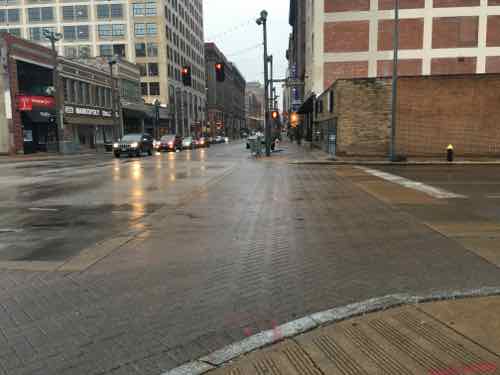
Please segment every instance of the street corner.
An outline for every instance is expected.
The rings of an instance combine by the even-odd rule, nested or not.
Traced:
[[[349,317],[314,328],[279,341],[264,348],[234,354],[221,361],[210,362],[210,355],[199,360],[203,363],[208,363],[219,368],[204,370],[208,374],[221,375],[267,373],[298,374],[335,374],[339,373],[378,374],[382,371],[400,374],[444,375],[453,374],[494,374],[500,367],[500,342],[496,334],[499,323],[494,319],[500,308],[499,288],[496,295],[483,297],[473,295],[467,292],[456,294],[466,298],[441,301],[436,300],[420,304],[395,305],[386,309],[377,310],[364,314],[355,313]],[[430,298],[423,296],[412,298],[401,296],[400,300],[425,299]]]

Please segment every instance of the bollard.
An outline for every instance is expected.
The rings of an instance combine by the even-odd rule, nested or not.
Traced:
[[[453,162],[454,158],[454,148],[452,144],[449,144],[446,150],[447,150],[447,161],[449,162]]]

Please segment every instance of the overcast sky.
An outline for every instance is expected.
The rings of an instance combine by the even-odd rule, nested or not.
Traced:
[[[290,29],[288,24],[289,6],[289,0],[203,0],[204,7],[205,41],[210,42],[215,42],[218,47],[226,56],[229,60],[235,63],[247,81],[263,81],[263,59],[262,36],[262,26],[258,26],[255,21],[259,17],[261,10],[265,9],[269,12],[268,19],[268,53],[273,55],[275,78],[283,78],[286,72],[287,62],[285,55],[288,44]]]

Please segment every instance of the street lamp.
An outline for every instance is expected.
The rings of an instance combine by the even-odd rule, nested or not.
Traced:
[[[267,42],[267,20],[268,12],[265,10],[263,10],[260,15],[256,22],[259,26],[262,25],[263,27],[263,34],[264,56],[264,96],[265,106],[264,104],[265,112],[264,120],[265,122],[265,129],[266,151],[266,156],[270,156],[271,152],[271,133],[270,122],[268,118],[269,112],[269,94],[268,90],[269,86],[268,77],[268,65]]]
[[[118,111],[116,96],[115,82],[113,74],[113,66],[117,64],[117,59],[115,58],[111,58],[108,60],[108,64],[110,69],[110,73],[111,95],[111,103],[112,115],[113,125],[116,132],[117,124],[117,118],[116,114]]]
[[[52,81],[54,88],[55,115],[55,119],[54,123],[56,128],[56,143],[57,151],[61,152],[60,143],[61,138],[59,133],[62,126],[62,122],[60,118],[60,91],[58,88],[59,84],[58,69],[58,56],[57,51],[55,45],[57,41],[61,40],[63,36],[61,33],[57,33],[48,29],[43,29],[43,37],[51,42],[52,58],[53,67],[52,76]]]
[[[154,136],[154,138],[157,139],[159,138],[159,124],[160,118],[159,114],[160,102],[157,98],[154,102],[155,112],[154,131],[153,130]]]
[[[391,130],[390,153],[390,160],[393,162],[397,161],[396,148],[396,131],[397,121],[396,117],[397,113],[397,99],[398,91],[397,87],[398,81],[398,63],[399,41],[399,0],[394,0],[394,10],[395,14],[394,19],[393,44],[393,63],[392,86],[392,94],[391,117]]]

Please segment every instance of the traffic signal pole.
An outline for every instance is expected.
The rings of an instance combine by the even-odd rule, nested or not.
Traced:
[[[267,40],[267,11],[263,10],[259,19],[256,20],[257,24],[263,26],[264,63],[264,85],[265,119],[265,132],[266,154],[269,157],[271,154],[271,131],[269,115],[269,90],[268,67]]]

